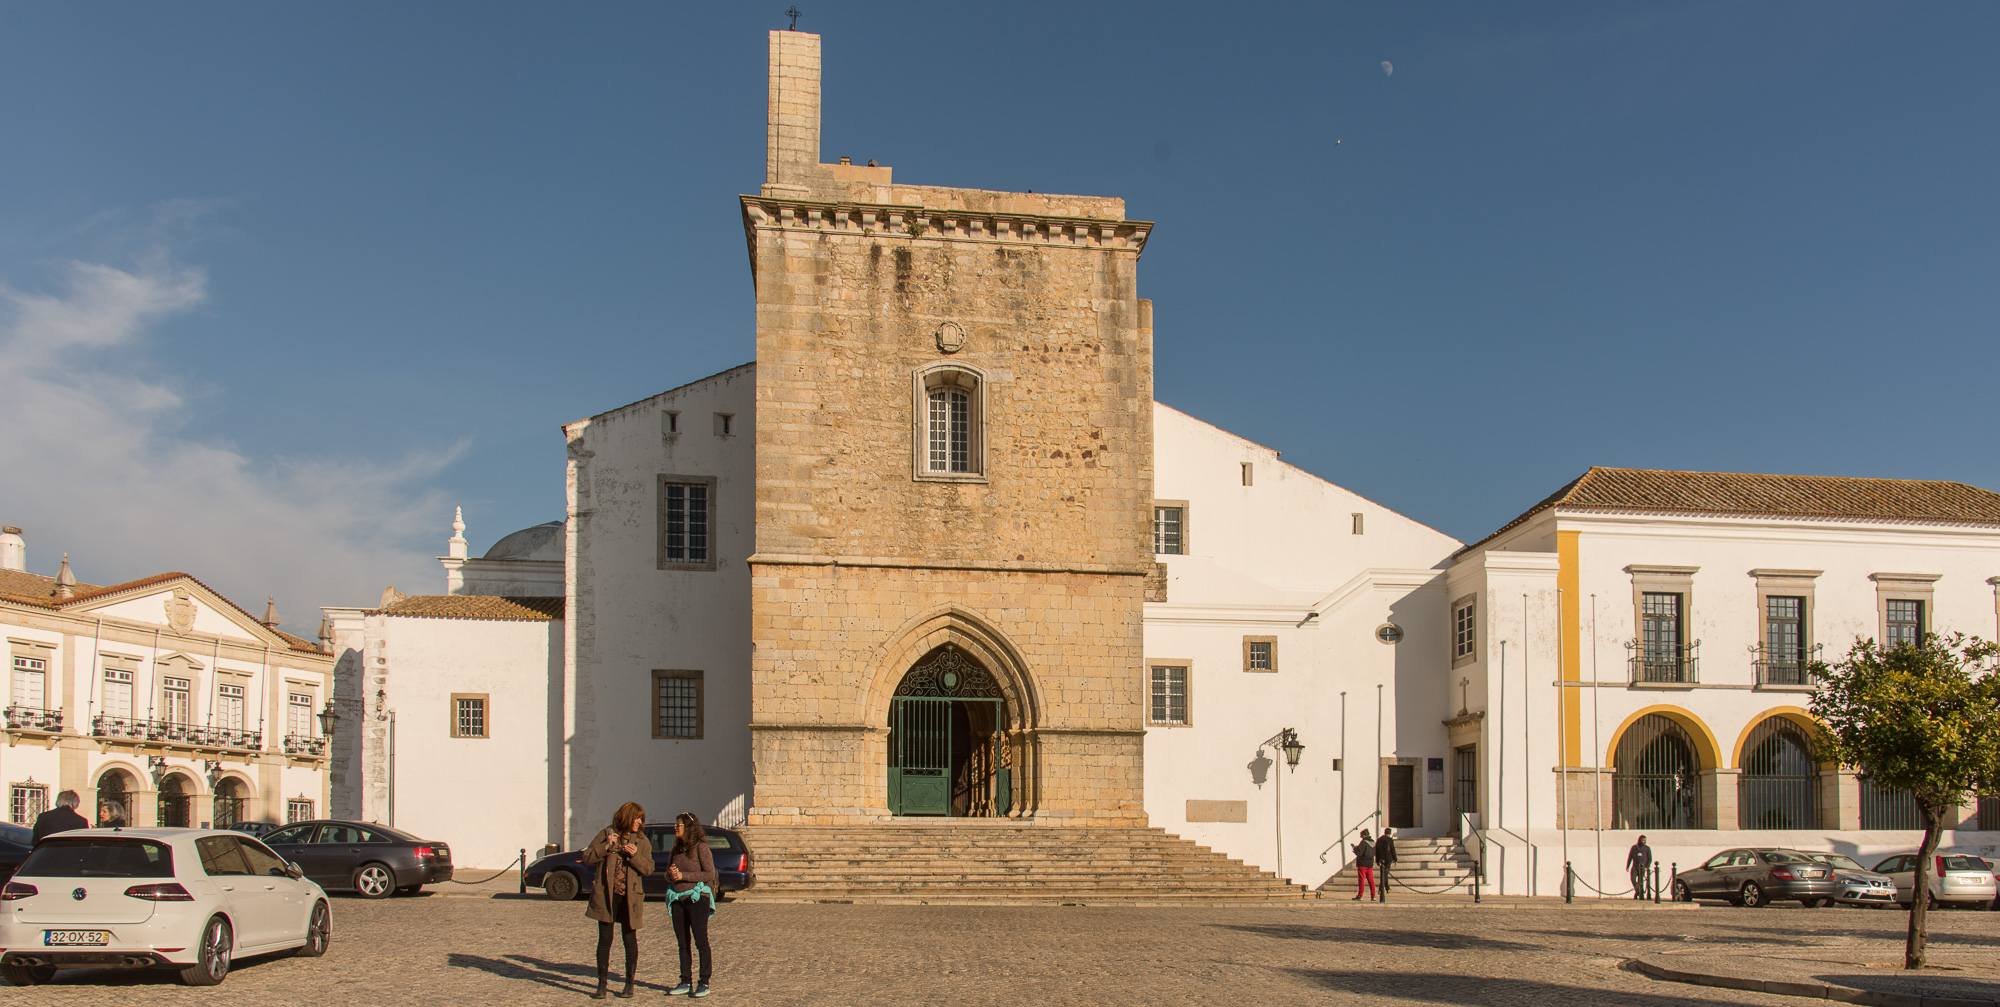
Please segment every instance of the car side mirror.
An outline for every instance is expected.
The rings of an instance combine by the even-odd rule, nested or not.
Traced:
[[[302,879],[303,875],[302,869],[296,863],[287,862],[283,870],[285,875],[293,879]]]

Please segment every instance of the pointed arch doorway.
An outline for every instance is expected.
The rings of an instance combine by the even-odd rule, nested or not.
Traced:
[[[950,643],[930,651],[906,672],[891,698],[888,743],[888,797],[891,813],[900,816],[998,817],[1006,815],[1012,804],[1011,772],[1005,740],[1006,698],[990,671]]]

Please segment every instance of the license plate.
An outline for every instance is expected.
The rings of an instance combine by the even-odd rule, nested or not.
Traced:
[[[98,930],[49,930],[45,932],[44,946],[107,946],[110,942],[111,932]]]

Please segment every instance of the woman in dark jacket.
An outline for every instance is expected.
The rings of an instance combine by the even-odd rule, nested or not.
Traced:
[[[611,825],[600,831],[581,856],[584,864],[599,867],[598,878],[592,889],[586,917],[598,921],[597,971],[598,983],[592,999],[607,998],[609,959],[614,923],[621,927],[625,954],[625,986],[617,996],[628,999],[634,995],[634,977],[638,953],[636,931],[641,928],[645,895],[642,881],[654,871],[653,851],[643,831],[645,812],[637,802],[627,802],[616,811]]]
[[[682,813],[676,818],[675,829],[676,840],[669,863],[669,891],[667,897],[679,950],[680,982],[668,995],[689,994],[694,997],[707,997],[712,969],[707,927],[719,885],[719,878],[703,828],[698,818],[691,813]],[[700,967],[698,979],[693,976],[691,952],[694,948],[700,951]]]

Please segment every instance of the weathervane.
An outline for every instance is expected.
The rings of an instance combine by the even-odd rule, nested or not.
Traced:
[[[796,31],[796,22],[801,13],[794,4],[784,13],[790,17],[791,21],[790,26],[788,30]]]

